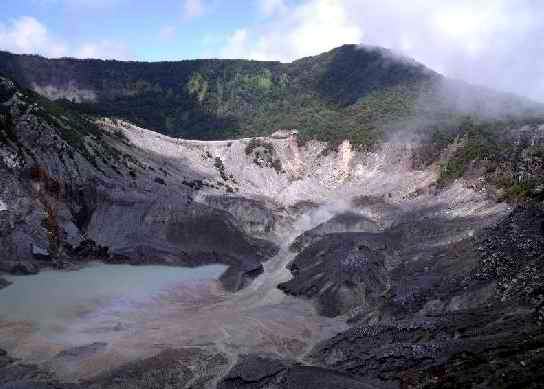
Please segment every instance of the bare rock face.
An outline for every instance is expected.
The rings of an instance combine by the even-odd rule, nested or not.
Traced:
[[[34,274],[43,266],[61,268],[74,261],[102,260],[117,263],[146,264],[150,263],[184,266],[195,266],[212,263],[221,263],[231,266],[222,280],[229,290],[238,290],[263,271],[262,263],[277,252],[276,245],[251,236],[268,234],[273,228],[274,219],[270,210],[259,201],[240,197],[236,200],[211,200],[212,204],[194,202],[194,194],[204,187],[216,194],[227,191],[224,180],[232,180],[227,176],[222,163],[207,173],[194,172],[190,163],[176,159],[172,161],[145,148],[154,134],[147,132],[141,148],[122,133],[129,127],[116,125],[113,121],[104,122],[102,127],[74,113],[66,112],[64,116],[57,116],[23,93],[9,80],[0,77],[1,120],[0,165],[0,240],[3,250],[0,254],[0,270],[15,274]],[[166,151],[165,145],[179,147],[170,138],[161,141],[159,150]],[[202,187],[186,186],[187,182],[200,182]],[[8,161],[6,155],[15,156]]]
[[[404,262],[389,273],[391,286],[378,309],[383,319],[377,322],[363,316],[351,318],[352,328],[316,346],[310,359],[321,366],[365,379],[373,378],[407,387],[510,387],[515,386],[537,388],[543,377],[541,370],[533,368],[542,364],[543,346],[542,319],[543,293],[542,272],[544,235],[541,229],[543,215],[541,210],[533,208],[518,208],[496,225],[484,230],[478,235],[453,244],[421,250],[416,257]],[[433,230],[432,223],[426,233],[440,237],[441,232]],[[423,234],[422,226],[412,230],[412,234]]]
[[[145,201],[103,203],[95,213],[89,225],[88,234],[102,245],[108,247],[111,256],[107,260],[116,263],[145,264],[162,264],[184,266],[195,266],[214,263],[223,263],[231,267],[222,279],[228,290],[237,290],[246,285],[251,279],[262,272],[262,263],[275,254],[278,249],[275,244],[261,239],[251,237],[239,227],[239,223],[227,212],[194,203],[189,206],[169,202],[166,198],[161,204]]]
[[[186,349],[172,349],[166,350],[153,357],[125,365],[83,383],[81,387],[92,389],[111,389],[124,388],[128,389],[149,388],[201,388],[210,387],[217,376],[225,370],[228,362],[227,358],[221,353],[202,350],[195,348]]]
[[[3,261],[0,265],[0,270],[9,273],[13,275],[28,275],[37,274],[39,271],[39,267],[35,263],[27,261]]]
[[[336,215],[327,221],[310,230],[306,231],[295,239],[289,248],[291,251],[298,252],[322,238],[326,234],[338,232],[378,232],[380,228],[374,221],[365,216],[352,212],[345,212]]]
[[[39,260],[50,260],[50,256],[48,251],[47,250],[43,248],[38,246],[39,245],[32,244],[32,254],[34,257],[35,258]]]
[[[258,235],[265,235],[274,231],[277,220],[277,212],[275,204],[269,199],[255,199],[238,196],[206,196],[203,202],[211,207],[225,211],[231,214],[238,221],[245,232],[249,234]]]
[[[25,364],[18,360],[7,355],[6,351],[0,349],[0,389],[32,389],[69,388],[71,385],[63,385],[58,383],[55,379],[53,374],[42,369],[38,366],[33,364]]]
[[[277,286],[283,291],[289,294],[316,299],[320,312],[327,316],[335,316],[345,313],[351,308],[362,305],[376,304],[380,297],[387,288],[389,283],[385,263],[387,240],[382,234],[354,233],[334,233],[323,236],[320,240],[303,250],[288,266],[293,274],[293,279]]]
[[[2,289],[9,286],[11,283],[5,279],[4,278],[0,278],[0,289]]]
[[[378,389],[379,387],[361,380],[357,380],[347,375],[321,368],[301,365],[291,361],[276,359],[272,357],[253,355],[245,355],[229,372],[218,385],[218,389],[263,389],[267,388],[290,389],[316,388],[318,387],[327,388],[350,389]]]
[[[480,384],[484,387],[508,387],[512,385],[531,387],[531,382],[535,383],[542,379],[542,372],[529,367],[542,364],[542,343],[543,336],[533,322],[521,325],[531,317],[524,314],[504,316],[509,309],[492,312],[488,309],[479,309],[426,318],[422,320],[371,326],[356,326],[324,343],[313,350],[312,357],[319,364],[357,377],[376,378],[384,382],[394,382],[415,387],[470,387]],[[527,331],[533,334],[527,338]]]

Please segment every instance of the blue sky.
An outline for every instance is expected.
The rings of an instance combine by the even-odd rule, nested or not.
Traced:
[[[210,57],[219,58],[244,58],[287,61],[324,52],[347,42],[383,46],[415,59],[444,74],[473,83],[511,92],[544,101],[544,23],[544,1],[538,0],[242,0],[0,0],[0,49],[20,53],[37,53],[48,57],[113,58],[123,60],[141,60],[152,61]]]
[[[3,0],[0,6],[0,23],[4,25],[4,29],[14,29],[14,24],[29,17],[45,28],[48,42],[41,42],[42,47],[29,45],[28,48],[46,56],[66,55],[79,57],[86,53],[92,56],[146,60],[197,58],[207,53],[211,54],[217,51],[228,40],[228,32],[234,31],[248,20],[258,21],[260,11],[259,4],[245,1],[195,1],[163,0],[157,1],[137,0]]]

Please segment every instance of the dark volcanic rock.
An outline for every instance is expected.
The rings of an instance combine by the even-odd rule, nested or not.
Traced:
[[[264,240],[252,238],[239,229],[235,223],[223,212],[215,211],[201,215],[181,217],[169,225],[167,231],[167,238],[169,242],[183,248],[183,252],[206,252],[215,254],[219,257],[223,255],[236,258],[241,262],[253,261],[260,262],[264,261],[269,257],[276,254],[278,249],[273,243]]]
[[[325,389],[329,388],[334,389],[370,389],[379,387],[364,382],[334,371],[317,367],[305,366],[296,364],[292,361],[287,361],[256,355],[246,355],[241,357],[240,361],[232,368],[228,374],[218,385],[218,389],[264,389],[268,388],[287,389],[304,389],[321,388]]]
[[[413,260],[403,262],[389,273],[391,286],[377,310],[386,318],[377,323],[356,318],[352,328],[321,344],[313,350],[311,357],[316,364],[361,378],[372,378],[399,384],[403,387],[448,388],[468,387],[495,388],[518,387],[539,388],[544,379],[544,372],[538,366],[544,366],[544,328],[541,321],[544,296],[543,260],[544,250],[544,237],[539,228],[544,212],[533,208],[518,208],[494,227],[482,231],[478,236],[437,248],[423,248]]]
[[[227,212],[194,203],[188,206],[178,205],[171,207],[161,204],[156,205],[145,202],[141,204],[113,204],[109,208],[101,209],[96,213],[90,227],[98,242],[110,248],[111,255],[108,260],[115,263],[126,262],[132,264],[159,264],[183,266],[199,266],[207,264],[218,263],[230,266],[229,277],[222,278],[228,290],[238,290],[262,270],[261,264],[277,253],[278,247],[271,242],[255,238],[244,232],[232,215]],[[106,218],[111,219],[112,212],[119,216],[117,222],[103,225],[98,219]],[[127,226],[120,229],[120,225]]]
[[[0,289],[2,289],[12,284],[10,283],[12,282],[10,282],[5,279],[0,277]]]
[[[17,262],[8,262],[0,263],[1,269],[10,273],[14,275],[28,275],[37,274],[39,271],[39,267],[33,263],[24,261]]]
[[[64,350],[57,354],[55,358],[59,358],[63,359],[66,358],[73,358],[86,357],[94,354],[105,349],[107,347],[107,343],[103,342],[95,342],[87,345],[79,346]]]
[[[250,284],[253,280],[264,272],[264,268],[262,264],[255,264],[252,269],[250,264],[247,264],[242,268],[236,265],[230,266],[220,278],[220,280],[225,288],[230,291],[234,291],[242,289]]]
[[[289,247],[290,251],[297,252],[314,243],[320,239],[325,235],[330,233],[345,232],[379,232],[379,227],[375,222],[368,218],[359,214],[351,212],[345,212],[336,216],[312,229],[305,232],[297,237]]]
[[[9,357],[6,351],[2,349],[0,349],[0,369],[1,369],[15,362],[15,359]]]
[[[62,389],[75,388],[78,386],[74,385],[66,384],[62,385],[57,383],[44,382],[36,381],[19,381],[1,385],[0,384],[0,389]]]
[[[356,376],[377,378],[384,381],[394,381],[410,387],[482,387],[536,387],[528,384],[539,382],[544,375],[542,371],[532,368],[544,363],[544,333],[534,323],[527,325],[526,321],[530,317],[528,312],[508,315],[510,309],[506,308],[498,313],[488,309],[481,309],[450,314],[440,318],[430,317],[414,322],[400,322],[395,324],[371,326],[357,326],[323,343],[313,351],[313,359],[324,366]]]
[[[481,259],[478,267],[466,282],[497,282],[498,297],[503,301],[521,299],[525,302],[532,301],[535,305],[535,300],[544,301],[544,235],[541,226],[544,221],[544,211],[533,207],[526,208],[518,207],[508,217],[495,227],[487,231],[478,241],[478,249]]]
[[[128,364],[101,375],[86,382],[82,383],[82,387],[93,389],[118,389],[161,388],[203,388],[221,374],[229,362],[223,354],[196,349],[186,349],[166,350],[153,357]]]
[[[37,365],[31,364],[26,364],[19,361],[6,355],[4,351],[0,349],[0,389],[12,389],[19,388],[23,389],[46,388],[65,388],[65,386],[55,385],[56,381],[52,373],[40,369]]]
[[[32,254],[36,259],[40,260],[47,261],[51,260],[51,257],[46,249],[44,249],[34,244],[32,246]]]
[[[285,371],[290,365],[286,362],[281,360],[268,358],[263,356],[255,355],[242,356],[240,361],[233,367],[225,378],[223,382],[233,382],[237,381],[249,383],[255,383],[261,381],[267,381],[280,373]],[[222,385],[225,387],[229,387],[233,385]]]
[[[256,199],[246,198],[239,196],[206,196],[205,200],[206,204],[214,208],[229,212],[240,224],[245,231],[251,234],[263,234],[268,233],[274,230],[277,219],[274,210],[274,204],[269,199]]]
[[[329,234],[324,237],[301,252],[288,266],[293,274],[292,279],[277,286],[284,292],[293,295],[316,299],[321,313],[327,316],[335,316],[344,313],[352,307],[376,303],[380,299],[380,295],[386,290],[388,282],[387,271],[385,267],[385,258],[387,254],[387,240],[383,234],[361,233],[351,232]]]
[[[253,238],[248,235],[238,228],[236,224],[229,219],[224,212],[215,211],[205,215],[183,218],[168,227],[167,236],[169,242],[183,248],[179,255],[185,264],[198,265],[206,262],[211,263],[223,263],[231,266],[229,274],[239,273],[239,277],[221,277],[228,290],[237,290],[247,285],[248,281],[262,273],[262,267],[261,263],[277,253],[278,247],[274,244],[265,240]]]
[[[78,246],[74,247],[67,247],[67,251],[70,256],[80,259],[107,259],[109,256],[109,248],[104,246],[99,245],[94,241],[90,239],[86,239],[81,241]]]

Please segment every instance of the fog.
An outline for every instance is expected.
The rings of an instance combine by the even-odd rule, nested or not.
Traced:
[[[449,77],[465,80],[470,83],[517,94],[544,102],[544,23],[544,3],[537,0],[454,0],[385,0],[378,2],[367,0],[307,0],[297,3],[285,0],[261,0],[267,5],[265,21],[258,26],[242,26],[231,35],[222,53],[223,57],[238,57],[290,61],[304,56],[313,55],[347,43],[355,43],[385,47],[412,58]]]
[[[530,0],[510,1],[495,0],[479,1],[418,1],[404,2],[389,0],[380,2],[380,7],[371,7],[368,1],[352,1],[354,19],[358,21],[364,33],[363,42],[388,47],[418,60],[435,70],[450,77],[462,79],[468,82],[510,92],[539,100],[544,102],[544,26],[541,22],[544,18],[544,3]]]

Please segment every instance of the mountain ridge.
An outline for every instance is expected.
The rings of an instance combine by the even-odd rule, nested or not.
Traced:
[[[496,92],[490,93],[477,92],[475,87],[462,85],[452,81],[413,60],[398,56],[388,49],[345,45],[318,55],[299,59],[290,63],[229,59],[205,59],[158,62],[146,62],[63,58],[51,59],[29,55],[16,55],[0,51],[0,73],[15,80],[23,87],[31,89],[72,109],[93,115],[118,117],[173,137],[203,139],[223,139],[251,136],[269,135],[279,128],[298,128],[302,139],[315,139],[337,143],[346,137],[356,144],[371,145],[389,129],[414,118],[427,123],[443,122],[454,123],[466,115],[478,116],[488,106],[498,106],[493,111],[504,116],[526,116],[544,112],[544,107]],[[448,83],[455,85],[455,93]]]

